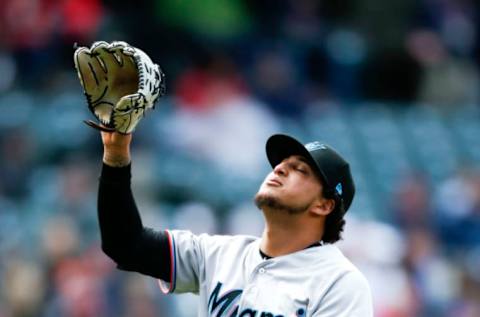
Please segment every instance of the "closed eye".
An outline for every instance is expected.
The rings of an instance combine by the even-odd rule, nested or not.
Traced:
[[[308,176],[311,172],[312,171],[310,167],[307,162],[304,159],[301,158],[297,159],[286,159],[284,160],[291,171],[299,172],[300,174]]]
[[[301,165],[297,166],[294,166],[294,170],[306,175],[308,175],[309,171],[307,168]]]

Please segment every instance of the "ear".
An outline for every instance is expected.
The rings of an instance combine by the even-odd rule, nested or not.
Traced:
[[[334,209],[335,207],[335,203],[334,199],[332,199],[320,198],[317,202],[313,204],[312,208],[309,210],[313,213],[319,216],[326,216],[331,213]]]

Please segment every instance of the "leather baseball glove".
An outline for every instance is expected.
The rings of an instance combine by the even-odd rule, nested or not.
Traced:
[[[92,44],[91,48],[85,47],[78,47],[74,54],[75,67],[86,97],[89,109],[100,122],[99,124],[90,120],[84,122],[99,130],[110,132],[115,131],[126,134],[133,132],[138,123],[149,109],[153,109],[157,99],[165,94],[165,75],[157,64],[153,63],[149,56],[141,50],[121,41],[109,43],[103,41],[99,41]]]

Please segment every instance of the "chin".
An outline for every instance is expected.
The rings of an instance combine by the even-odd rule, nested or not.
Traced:
[[[273,188],[271,188],[267,186],[261,186],[254,198],[256,202],[257,200],[266,201],[280,201],[280,196],[278,192]]]
[[[272,205],[274,201],[277,201],[277,198],[273,195],[272,194],[265,191],[258,191],[254,198],[254,201],[256,205],[259,209],[262,209],[263,207],[267,207]]]
[[[274,195],[266,193],[260,192],[256,194],[254,201],[256,205],[259,209],[266,210],[264,209],[275,210],[281,212],[286,212],[289,214],[298,214],[302,213],[306,211],[309,205],[301,206],[293,206],[283,203],[279,198]]]

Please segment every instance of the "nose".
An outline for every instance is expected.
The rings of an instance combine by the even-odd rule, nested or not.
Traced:
[[[282,176],[286,176],[288,172],[286,166],[285,162],[281,162],[275,166],[273,170],[274,174],[276,174]]]

